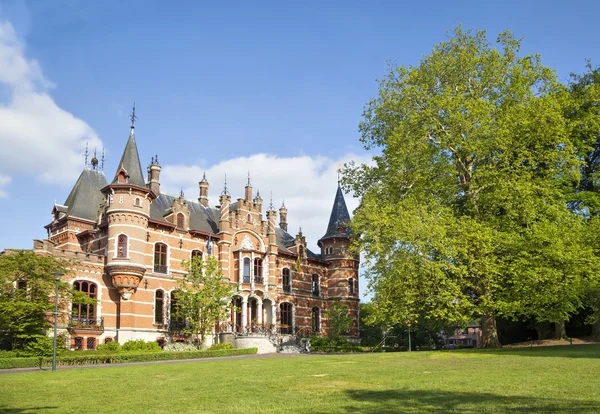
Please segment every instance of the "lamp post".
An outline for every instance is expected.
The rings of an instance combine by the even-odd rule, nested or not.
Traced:
[[[57,330],[58,308],[58,291],[60,278],[65,274],[57,271],[53,273],[55,277],[55,300],[54,323],[54,329],[53,348],[52,371],[56,371],[56,364],[57,342]]]

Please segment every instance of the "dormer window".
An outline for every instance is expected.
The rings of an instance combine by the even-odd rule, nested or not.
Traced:
[[[185,229],[185,217],[183,213],[178,213],[176,217],[177,217],[176,222],[177,220],[177,228],[181,230]]]
[[[121,184],[123,184],[127,182],[127,176],[125,172],[125,171],[122,170],[118,173],[117,178],[117,182]]]

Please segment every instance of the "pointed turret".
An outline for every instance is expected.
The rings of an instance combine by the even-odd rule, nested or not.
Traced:
[[[147,187],[143,176],[141,164],[136,144],[134,132],[135,128],[132,124],[129,137],[114,178],[111,184],[130,184],[139,187]]]
[[[333,237],[349,237],[351,233],[348,223],[350,221],[350,217],[341,188],[338,182],[338,186],[330,217],[326,233],[319,241],[320,244],[322,240]]]

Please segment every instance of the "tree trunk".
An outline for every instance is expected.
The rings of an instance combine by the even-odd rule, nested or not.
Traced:
[[[495,316],[494,314],[489,314],[481,317],[482,331],[481,348],[499,348],[503,345],[499,342],[496,323]]]
[[[595,340],[600,340],[600,319],[594,323],[592,327],[592,339]]]
[[[568,338],[566,334],[565,320],[559,322],[555,322],[555,338],[559,340],[567,340]]]
[[[548,323],[543,322],[545,323],[537,323],[534,327],[536,331],[537,335],[537,340],[543,340],[548,339],[549,327]]]

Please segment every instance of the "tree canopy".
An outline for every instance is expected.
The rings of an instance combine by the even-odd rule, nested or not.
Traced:
[[[343,184],[362,199],[352,221],[353,231],[358,234],[357,245],[365,254],[370,285],[375,294],[373,313],[393,323],[431,319],[461,322],[477,317],[482,317],[483,347],[499,347],[495,323],[495,315],[515,316],[527,314],[534,318],[560,321],[581,304],[579,292],[584,279],[590,277],[591,249],[581,249],[585,233],[585,221],[567,208],[567,189],[580,179],[580,161],[571,138],[572,131],[565,115],[565,107],[572,101],[567,88],[558,82],[554,72],[542,64],[539,55],[520,55],[521,41],[508,32],[500,33],[495,45],[489,43],[484,31],[469,31],[458,27],[447,40],[437,45],[418,65],[409,67],[390,65],[388,73],[379,83],[379,95],[367,104],[360,128],[365,148],[381,151],[374,159],[374,165],[345,165]]]

